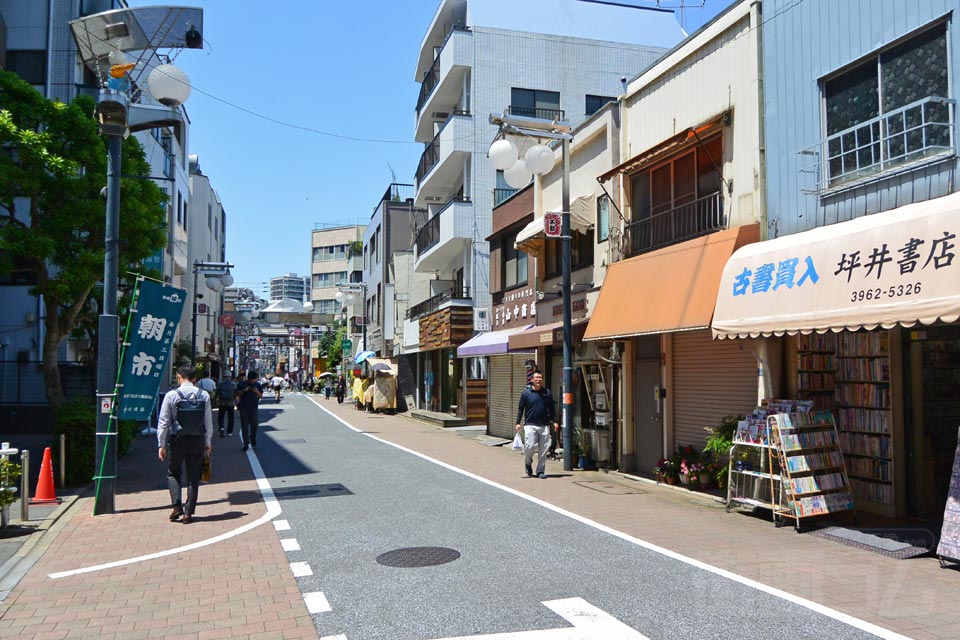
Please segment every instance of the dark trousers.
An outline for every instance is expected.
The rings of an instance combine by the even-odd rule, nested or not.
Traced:
[[[228,425],[227,434],[232,435],[234,431],[235,417],[235,412],[233,404],[226,406],[220,406],[218,412],[218,428],[221,435],[224,431],[224,415],[228,415]]]
[[[336,393],[336,397],[339,404],[342,404],[344,399],[344,390],[342,387],[338,387]]]
[[[332,389],[330,388],[332,387],[325,387],[325,399],[328,400],[330,399]]]
[[[258,425],[258,407],[249,408],[240,406],[239,408],[241,427],[241,434],[244,445],[251,445],[256,446]]]
[[[182,473],[185,466],[187,483],[187,501],[183,509],[184,513],[193,515],[197,504],[198,492],[204,457],[204,437],[200,436],[182,437],[173,437],[169,440],[167,448],[168,466],[168,486],[173,507],[182,506]]]

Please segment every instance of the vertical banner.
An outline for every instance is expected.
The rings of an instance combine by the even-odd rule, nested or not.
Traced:
[[[145,279],[139,283],[139,294],[131,311],[129,341],[124,350],[124,356],[120,372],[119,403],[118,420],[147,420],[150,416],[184,305],[186,291],[169,285]]]

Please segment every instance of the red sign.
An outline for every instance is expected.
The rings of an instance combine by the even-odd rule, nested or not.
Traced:
[[[197,307],[197,312],[201,314],[204,314],[208,312],[208,305],[204,303],[199,303]]]
[[[562,230],[562,221],[561,214],[557,213],[548,213],[550,212],[544,214],[544,231],[546,236],[556,238],[561,236]]]
[[[220,317],[219,324],[224,327],[229,328],[233,327],[236,321],[233,315],[224,315]]]

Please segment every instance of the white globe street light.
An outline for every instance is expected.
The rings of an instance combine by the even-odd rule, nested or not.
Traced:
[[[179,68],[171,64],[164,64],[157,67],[149,74],[147,83],[150,93],[163,105],[175,107],[185,102],[191,93],[191,86],[188,76]]]
[[[505,138],[501,138],[493,143],[490,148],[488,154],[491,162],[495,170],[506,171],[516,164],[519,156],[516,146],[510,141]]]
[[[524,157],[524,163],[527,169],[533,174],[540,176],[547,174],[553,169],[554,163],[554,154],[552,149],[546,145],[538,144],[529,148]]]
[[[512,188],[517,189],[521,189],[529,183],[532,177],[532,172],[529,170],[524,162],[518,161],[504,172],[504,181]]]
[[[205,280],[206,287],[211,290],[215,292],[219,292],[223,287],[223,283],[220,276],[208,276]]]

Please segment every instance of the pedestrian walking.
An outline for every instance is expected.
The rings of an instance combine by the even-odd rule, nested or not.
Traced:
[[[184,525],[192,522],[198,498],[199,485],[205,456],[209,456],[212,449],[212,436],[213,428],[210,396],[207,392],[195,386],[196,372],[192,365],[183,365],[177,371],[178,387],[167,392],[164,397],[160,412],[157,435],[159,460],[167,462],[167,478],[173,509],[169,517],[170,521],[181,521]],[[185,506],[182,501],[182,480],[185,466],[187,483],[187,500]]]
[[[551,392],[543,386],[543,374],[536,370],[531,377],[531,386],[522,392],[519,402],[517,418],[516,431],[524,433],[524,458],[525,470],[528,477],[534,476],[532,465],[534,450],[537,450],[537,462],[536,475],[542,479],[546,479],[545,466],[548,450],[552,439],[551,432],[557,428],[555,405]]]
[[[237,385],[236,395],[237,399],[237,407],[240,413],[241,435],[243,443],[242,450],[247,451],[250,446],[256,447],[257,440],[259,402],[263,395],[263,388],[258,381],[258,377],[256,371],[249,371],[246,380]]]
[[[210,397],[213,398],[216,388],[216,382],[212,379],[208,370],[202,370],[202,373],[198,373],[199,380],[196,384],[197,387],[207,392]]]
[[[325,399],[328,400],[330,399],[333,389],[332,376],[327,376],[324,383]]]
[[[346,390],[346,382],[344,376],[340,375],[337,380],[336,385],[336,396],[338,404],[342,405],[343,403]]]
[[[219,435],[221,438],[225,436],[224,423],[225,415],[228,419],[228,423],[226,435],[232,436],[234,432],[235,418],[236,392],[236,385],[233,375],[229,374],[224,376],[222,380],[216,385],[216,398],[218,410],[218,425]]]
[[[284,380],[280,375],[275,375],[270,382],[272,387],[275,394],[276,402],[279,403],[281,398],[281,390],[284,385]]]

